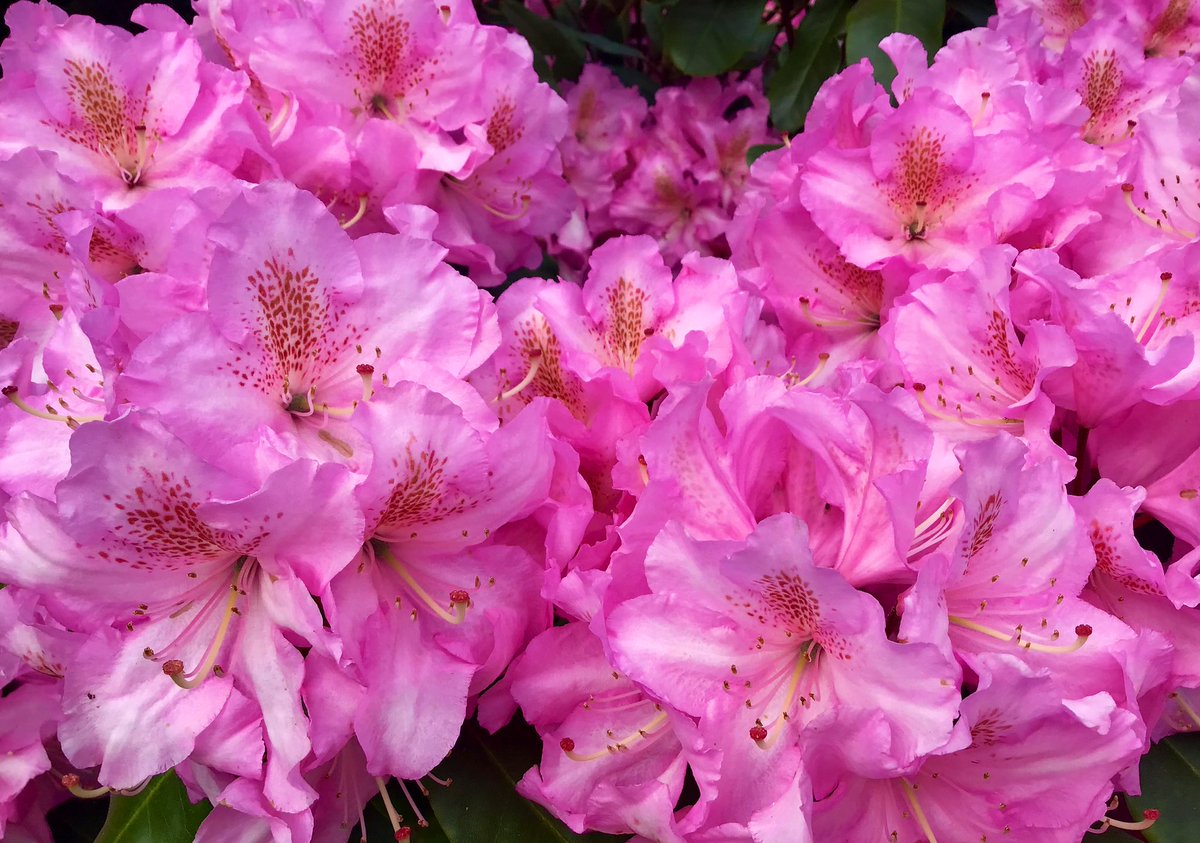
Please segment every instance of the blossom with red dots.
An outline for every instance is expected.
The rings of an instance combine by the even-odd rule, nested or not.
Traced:
[[[673,843],[998,839],[1074,843],[1090,830],[1146,827],[1118,798],[1138,791],[1138,758],[1165,735],[1200,729],[1200,295],[1194,250],[1200,233],[1196,13],[1187,1],[1004,2],[989,25],[956,35],[932,60],[914,37],[896,33],[880,45],[898,71],[888,91],[861,62],[824,84],[800,133],[750,166],[748,149],[773,141],[758,71],[660,88],[651,102],[599,64],[552,89],[520,35],[481,23],[471,2],[202,0],[194,23],[149,5],[134,36],[32,1],[13,5],[0,65],[0,675],[0,833],[46,840],[45,813],[66,798],[132,793],[168,769],[211,807],[196,840],[345,841],[376,799],[395,839],[422,839],[427,784],[454,787],[439,772],[470,718],[495,731],[520,715],[538,734],[541,755],[516,788],[572,828]],[[523,276],[557,263],[558,278]]]

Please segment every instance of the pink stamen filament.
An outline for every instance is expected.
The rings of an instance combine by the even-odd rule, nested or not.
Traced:
[[[1160,817],[1160,812],[1155,809],[1148,809],[1143,812],[1143,820],[1136,822],[1130,822],[1107,817],[1102,821],[1101,828],[1095,830],[1089,829],[1091,833],[1102,833],[1110,827],[1131,831],[1141,831],[1152,827]]]
[[[863,326],[874,329],[879,327],[878,320],[869,318],[849,319],[831,318],[814,314],[811,309],[811,301],[806,297],[799,297],[799,303],[803,317],[816,327],[824,328],[837,327],[856,327]]]
[[[381,542],[376,542],[376,551],[402,579],[427,608],[439,617],[449,623],[456,625],[463,623],[466,617],[469,606],[469,600],[463,601],[452,599],[450,612],[438,604],[407,570],[407,569],[393,553],[388,545]]]
[[[937,839],[921,806],[916,796],[915,789],[907,780],[902,778],[901,782],[905,797],[912,809],[914,818],[923,833],[927,838],[927,843],[938,843]]]
[[[924,521],[916,527],[912,544],[908,552],[909,559],[943,540],[950,532],[955,520],[955,513],[949,511],[954,503],[954,498],[949,498],[940,506]]]
[[[951,624],[974,631],[991,638],[1013,644],[1022,650],[1050,654],[1064,654],[1076,651],[1084,645],[1092,633],[1091,627],[1085,625],[1076,626],[1076,639],[1069,645],[1052,645],[1024,639],[1024,630],[1018,627],[1009,632],[1001,631],[958,616],[950,615],[949,620]]]
[[[404,781],[400,780],[399,783],[400,788],[404,795],[417,820],[417,825],[422,828],[427,828],[429,824],[422,814],[415,802]],[[421,788],[425,795],[429,794]]]
[[[559,745],[571,760],[579,762],[588,762],[598,760],[620,752],[628,751],[631,746],[652,739],[666,730],[661,728],[667,721],[667,713],[655,704],[658,714],[643,726],[631,733],[606,745],[604,749],[598,752],[587,755],[582,755],[575,752],[574,747],[574,742],[569,739],[564,739]]]

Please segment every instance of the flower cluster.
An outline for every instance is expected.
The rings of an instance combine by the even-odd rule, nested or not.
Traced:
[[[756,74],[740,82],[724,85],[714,79],[694,79],[685,87],[659,88],[653,106],[649,108],[636,91],[623,87],[612,72],[599,65],[587,65],[577,83],[563,85],[569,109],[569,129],[561,146],[564,175],[578,196],[573,214],[551,243],[551,252],[569,276],[578,276],[595,244],[622,234],[647,234],[656,238],[668,262],[675,266],[689,252],[730,257],[726,233],[749,178],[747,151],[772,140],[767,130],[767,104]]]
[[[1089,827],[1132,824],[1109,814],[1114,791],[1138,792],[1137,762],[1154,738],[1200,727],[1200,276],[1193,261],[1200,231],[1200,14],[1183,2],[1005,3],[991,25],[955,36],[930,65],[917,39],[895,34],[882,44],[899,72],[887,92],[861,62],[825,84],[800,135],[747,169],[746,148],[768,140],[758,76],[660,90],[652,107],[597,66],[559,95],[538,81],[521,38],[479,22],[467,0],[203,0],[191,25],[157,5],[141,8],[137,36],[27,1],[10,8],[0,84],[0,582],[0,832],[49,842],[45,811],[68,796],[131,791],[168,769],[212,806],[197,841],[344,841],[378,793],[400,841],[425,821],[411,796],[403,820],[390,797],[432,780],[469,716],[495,731],[520,713],[543,738],[542,757],[518,788],[571,826],[665,843],[929,840],[1077,843]],[[494,297],[483,290],[550,253],[567,278],[520,278]],[[1147,527],[1169,537],[1162,561],[1138,542]]]

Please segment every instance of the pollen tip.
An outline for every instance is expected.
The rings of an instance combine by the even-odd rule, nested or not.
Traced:
[[[914,391],[918,392],[922,392],[926,391],[927,387],[924,383],[914,382],[913,387]]]
[[[411,840],[411,828],[407,827],[401,827],[396,830],[394,834],[394,840],[402,842]]]
[[[766,739],[768,734],[767,729],[761,725],[754,725],[749,731],[750,738],[756,742],[760,742]]]
[[[1077,636],[1084,637],[1090,636],[1093,632],[1092,626],[1085,624],[1080,624],[1075,627],[1075,632]]]
[[[70,773],[62,776],[60,781],[61,781],[62,786],[68,789],[80,787],[81,779],[77,774]]]
[[[1170,272],[1163,272],[1160,276],[1160,281],[1167,282],[1171,280],[1174,275]]]
[[[1150,808],[1143,811],[1143,817],[1145,820],[1153,822],[1158,820],[1162,813],[1157,809]]]
[[[3,394],[5,396],[9,396],[17,393],[18,389],[15,385],[10,384],[0,389],[0,394]]]
[[[182,661],[178,659],[172,659],[165,662],[162,666],[162,672],[168,676],[174,677],[180,675],[184,672],[184,665]]]
[[[360,375],[369,375],[374,373],[374,366],[370,364],[360,364],[356,366],[356,372]]]
[[[573,752],[575,749],[575,742],[570,737],[565,737],[560,740],[559,745],[562,750],[567,753]]]
[[[1129,194],[1133,193],[1135,189],[1133,184],[1129,183],[1123,183],[1121,186],[1121,190],[1125,193]]]
[[[456,589],[450,592],[450,599],[451,603],[456,605],[467,604],[470,602],[470,595],[465,589]]]
[[[152,660],[155,658],[155,654],[154,650],[150,647],[146,647],[143,651],[143,657],[148,660]]]

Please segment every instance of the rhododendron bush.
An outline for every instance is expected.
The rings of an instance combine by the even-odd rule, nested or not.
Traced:
[[[0,838],[29,842],[458,843],[631,840],[643,843],[1058,843],[1198,840],[1200,667],[1200,6],[1185,0],[1000,0],[999,9],[923,0],[530,0],[195,0],[193,10],[143,4],[123,28],[28,0],[8,8],[0,68]]]

